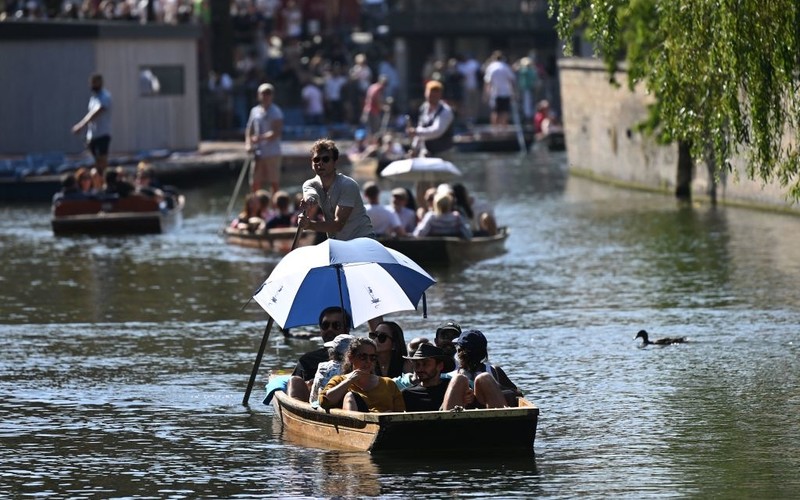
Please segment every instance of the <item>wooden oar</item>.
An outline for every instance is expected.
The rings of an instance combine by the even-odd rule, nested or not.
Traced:
[[[298,228],[294,237],[292,245],[290,251],[295,249],[298,243],[299,239],[300,236],[303,230],[299,227]],[[306,212],[306,210],[305,209],[301,212],[304,216]]]
[[[256,379],[265,348],[267,344],[271,328],[274,322],[273,318],[269,316],[268,322],[264,332],[257,356],[250,376],[247,388],[244,395],[242,404],[248,407],[249,398]],[[295,249],[302,229],[298,226],[290,252]]]
[[[514,123],[516,129],[516,133],[517,139],[521,154],[527,154],[527,146],[524,137],[523,127],[521,122],[519,110],[516,99],[516,95],[512,95],[511,97],[512,119]]]

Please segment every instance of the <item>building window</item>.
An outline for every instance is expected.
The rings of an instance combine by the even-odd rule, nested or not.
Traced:
[[[184,83],[184,70],[183,66],[175,65],[148,65],[139,67],[139,87],[141,96],[174,95],[183,95],[185,86]]]

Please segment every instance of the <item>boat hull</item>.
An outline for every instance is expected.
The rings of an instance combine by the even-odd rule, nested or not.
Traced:
[[[59,236],[84,235],[114,235],[159,234],[177,229],[182,224],[182,213],[185,203],[184,196],[177,196],[175,206],[168,210],[160,210],[156,201],[149,199],[142,200],[137,197],[122,198],[115,200],[61,200],[53,209],[51,224],[54,235]]]
[[[335,409],[328,412],[313,408],[307,403],[292,399],[283,392],[275,392],[273,399],[273,404],[280,419],[284,436],[297,444],[320,448],[353,451],[367,451],[373,453],[419,453],[421,442],[428,451],[449,452],[463,450],[500,451],[504,453],[519,452],[525,453],[532,452],[538,420],[539,408],[520,397],[520,406],[512,408],[484,409],[456,411],[371,413],[353,412]]]
[[[563,132],[559,131],[556,131],[545,134],[538,135],[536,139],[537,142],[545,145],[549,151],[565,151],[566,149],[565,137]]]
[[[501,128],[483,127],[461,134],[457,134],[454,138],[454,145],[456,150],[460,152],[520,152],[520,144],[517,129],[510,127]],[[533,144],[534,138],[531,130],[524,128],[522,133],[526,150]]]
[[[463,264],[494,257],[505,252],[505,242],[508,237],[508,231],[507,227],[500,227],[496,235],[490,236],[478,236],[467,240],[456,237],[386,238],[379,240],[387,247],[399,251],[420,265],[436,265],[443,266]]]
[[[224,229],[224,235],[226,243],[249,248],[256,248],[268,252],[272,252],[285,254],[291,251],[295,236],[297,232],[297,228],[278,228],[270,230],[266,232],[259,231],[255,232],[251,232],[245,229],[239,229],[228,227]],[[297,243],[297,247],[310,245],[314,243],[316,236],[315,232],[311,231],[303,231],[300,236]]]

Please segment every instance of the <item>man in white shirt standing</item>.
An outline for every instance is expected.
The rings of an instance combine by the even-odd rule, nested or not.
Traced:
[[[484,88],[485,94],[489,101],[491,112],[490,120],[492,125],[508,125],[511,108],[511,100],[514,99],[516,91],[516,75],[505,61],[505,57],[501,51],[495,51],[491,57],[491,61],[486,68],[484,76]]]
[[[86,140],[87,146],[95,160],[95,167],[103,177],[108,164],[108,156],[111,137],[111,94],[103,86],[103,78],[101,74],[95,72],[89,79],[91,91],[91,96],[89,100],[87,114],[77,123],[72,128],[72,133],[77,134],[86,127]]]
[[[252,108],[249,117],[245,132],[245,149],[255,155],[255,166],[251,173],[251,191],[255,192],[263,188],[270,187],[273,193],[278,191],[280,187],[281,169],[281,141],[284,117],[281,109],[273,103],[274,88],[271,84],[265,83],[258,87],[259,104]]]

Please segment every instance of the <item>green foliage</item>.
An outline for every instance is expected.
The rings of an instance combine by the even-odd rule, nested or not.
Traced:
[[[581,32],[594,44],[597,55],[605,61],[612,75],[621,60],[625,60],[629,87],[642,83],[657,100],[645,125],[664,141],[684,141],[691,145],[694,158],[722,158],[743,157],[747,162],[747,177],[764,182],[777,181],[787,188],[793,200],[800,200],[800,94],[800,1],[788,0],[558,0],[551,3],[551,14],[555,16],[560,37],[565,40]]]

